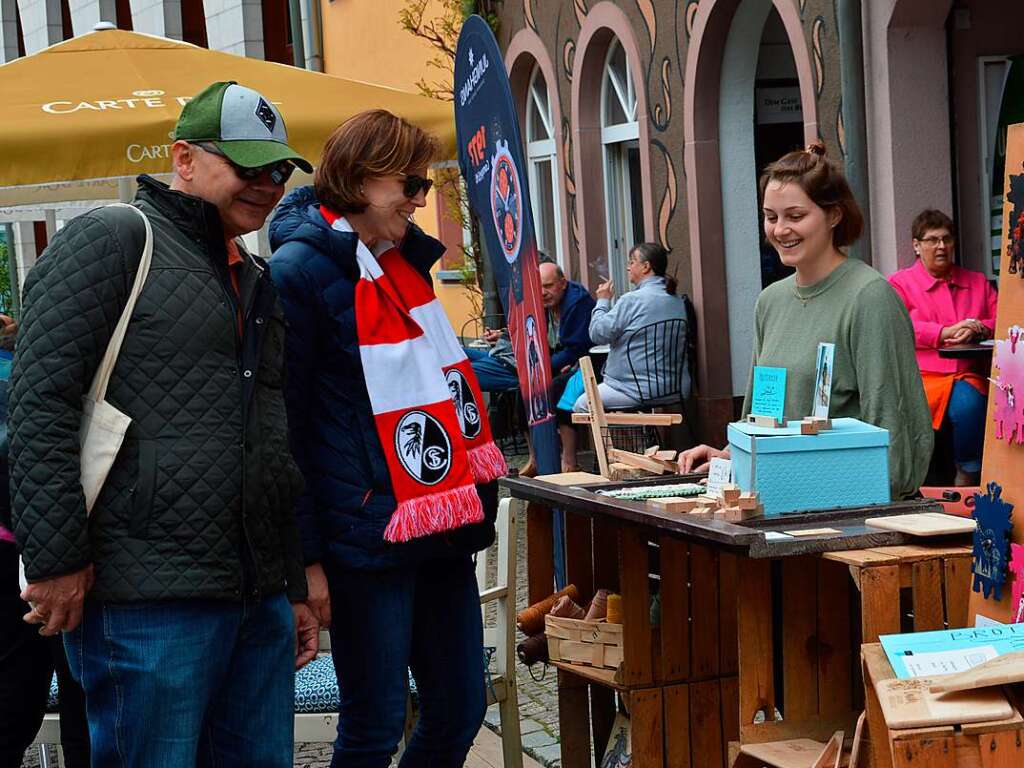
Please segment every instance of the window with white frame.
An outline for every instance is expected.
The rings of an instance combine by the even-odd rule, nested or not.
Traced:
[[[606,55],[601,93],[601,130],[606,198],[606,211],[608,254],[608,274],[615,282],[616,292],[620,294],[628,290],[626,259],[633,245],[643,240],[643,208],[636,92],[625,50],[618,40],[613,40]]]
[[[564,268],[562,248],[560,207],[559,202],[556,127],[553,123],[547,84],[539,66],[535,65],[529,81],[526,104],[526,136],[528,167],[528,180],[538,248]]]

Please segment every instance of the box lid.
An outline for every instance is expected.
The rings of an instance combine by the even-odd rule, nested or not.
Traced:
[[[807,451],[833,450],[870,447],[888,447],[890,434],[886,430],[853,418],[838,418],[832,420],[832,429],[823,431],[816,435],[800,435],[800,421],[789,421],[786,427],[778,428],[765,427],[745,422],[736,422],[728,425],[728,438],[730,445],[734,445],[749,454],[752,450],[751,441],[756,439],[758,454]]]

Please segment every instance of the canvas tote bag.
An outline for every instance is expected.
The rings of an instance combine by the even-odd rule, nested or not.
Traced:
[[[113,205],[130,208],[142,218],[145,228],[145,244],[131,291],[88,392],[83,398],[83,410],[80,431],[81,461],[81,483],[83,488],[87,513],[91,512],[123,442],[132,418],[105,401],[106,390],[137,300],[147,278],[152,258],[153,238],[150,222],[143,212],[134,206],[118,203]]]

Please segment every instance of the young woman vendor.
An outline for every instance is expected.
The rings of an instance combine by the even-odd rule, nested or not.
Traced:
[[[785,265],[795,268],[796,273],[764,289],[756,304],[752,365],[787,368],[785,415],[790,421],[811,415],[818,343],[835,343],[830,416],[857,418],[890,431],[889,461],[892,496],[897,499],[914,495],[925,477],[933,445],[931,418],[915,359],[913,327],[904,304],[884,278],[867,264],[846,255],[842,249],[857,241],[863,229],[863,217],[843,175],[826,157],[824,145],[814,144],[804,150],[791,152],[767,167],[760,181],[765,234]],[[702,471],[712,457],[728,457],[728,451],[701,445],[682,453],[679,460],[680,472]],[[752,393],[749,381],[743,407],[744,417],[749,413]]]

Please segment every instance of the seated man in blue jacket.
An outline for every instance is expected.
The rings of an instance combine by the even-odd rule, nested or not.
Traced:
[[[567,280],[561,268],[555,262],[543,261],[539,266],[543,303],[547,312],[548,332],[553,384],[552,402],[557,402],[565,385],[566,373],[590,349],[589,326],[590,314],[596,303],[583,285]],[[482,338],[492,346],[490,350],[467,348],[466,352],[483,391],[498,392],[517,389],[519,385],[512,346],[506,330],[486,330]]]

